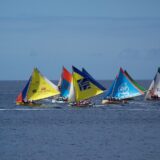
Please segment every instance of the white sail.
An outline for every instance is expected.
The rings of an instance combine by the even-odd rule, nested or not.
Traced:
[[[154,82],[154,80],[152,80],[151,84],[146,94],[145,98],[146,100],[149,99],[147,100],[151,99],[151,96],[153,92]]]
[[[60,89],[62,82],[62,77],[60,77],[60,78],[57,85],[58,89]]]
[[[75,102],[75,92],[73,82],[73,78],[72,76],[72,80],[69,92],[68,101],[71,102]]]
[[[159,68],[157,73],[156,73],[155,77],[152,82],[147,93],[145,97],[145,99],[152,99],[152,96],[160,97],[160,68]]]
[[[156,96],[160,97],[160,73],[158,72],[157,72],[154,86],[153,90],[155,95],[158,95]]]
[[[47,78],[48,77],[43,76],[46,82],[52,86],[55,90],[57,90],[58,93],[59,91],[58,86],[57,86]],[[59,94],[60,94],[60,93],[59,92]]]

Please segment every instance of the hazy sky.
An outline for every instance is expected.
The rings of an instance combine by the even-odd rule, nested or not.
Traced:
[[[79,68],[83,67],[97,79],[113,79],[117,73],[120,66],[127,70],[136,79],[152,79],[160,63],[160,0],[0,0],[0,80],[9,80],[28,79],[32,71],[33,67],[38,67],[40,71],[50,79],[59,79],[63,65],[71,71],[71,66],[74,65]]]

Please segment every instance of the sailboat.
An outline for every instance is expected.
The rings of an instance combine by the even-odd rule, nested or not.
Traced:
[[[43,76],[37,68],[34,68],[34,69],[31,76],[28,81],[26,85],[22,91],[17,97],[16,102],[17,105],[31,105],[37,101],[40,100],[50,97],[60,94],[58,90],[58,87],[55,85],[49,80],[44,76]]]
[[[128,98],[129,99],[138,96],[143,95],[144,93],[144,91],[139,88],[141,87],[137,87],[137,85],[138,83],[133,80],[128,73],[128,76],[125,71],[121,68],[120,69],[119,73],[116,77],[108,91],[106,92],[103,101],[102,99],[102,104],[106,104],[119,103],[126,103]]]
[[[150,86],[146,94],[145,99],[148,100],[160,100],[160,67],[159,67],[157,72],[153,80],[152,81]]]
[[[100,84],[94,79],[89,76],[75,67],[73,65],[72,68],[73,72],[72,74],[73,82],[70,88],[70,92],[68,100],[75,106],[87,106],[91,104],[91,101],[90,103],[89,99],[104,92],[104,88],[102,88]]]

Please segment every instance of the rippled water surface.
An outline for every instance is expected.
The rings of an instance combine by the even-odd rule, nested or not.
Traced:
[[[123,105],[112,105],[104,106],[100,104],[103,95],[97,97],[93,101],[97,104],[93,107],[79,108],[69,107],[66,105],[57,104],[49,105],[45,105],[41,107],[31,107],[15,106],[15,99],[17,95],[26,83],[22,81],[1,81],[0,84],[0,160],[17,160],[21,159],[26,160],[72,160],[91,160],[95,159],[112,160],[160,160],[160,102],[143,101],[143,97],[137,97],[135,100]],[[140,81],[140,83],[147,88],[150,82],[151,81]],[[104,81],[103,84],[109,86],[111,82],[109,81]]]

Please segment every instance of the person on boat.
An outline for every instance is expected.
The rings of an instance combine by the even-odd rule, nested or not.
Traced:
[[[154,94],[153,90],[149,90],[150,94],[152,99],[156,100],[159,99],[158,95]]]
[[[61,98],[63,99],[63,101],[67,102],[68,100],[68,98],[66,97]]]
[[[66,97],[57,97],[56,100],[58,101],[62,101],[67,102],[68,100],[68,98]],[[54,99],[54,98],[53,97],[53,99]]]
[[[73,103],[73,107],[74,105],[77,106],[87,106],[91,104],[91,101],[89,100],[83,100]]]
[[[111,103],[115,104],[122,103],[127,103],[127,100],[123,99],[121,99],[114,97],[105,97],[107,98],[103,100],[102,104],[113,104]]]
[[[151,98],[156,100],[159,99],[158,95],[151,95]]]
[[[61,86],[59,84],[58,89],[60,92],[61,90]]]
[[[30,105],[32,105],[36,103],[32,100],[27,100],[29,101],[25,102],[26,103]]]
[[[25,104],[26,103],[23,98],[20,103],[21,104]]]
[[[110,97],[106,99],[111,102],[114,101],[119,101],[114,97]]]
[[[150,91],[149,89],[149,94],[152,96],[154,96],[154,93],[152,89]]]

